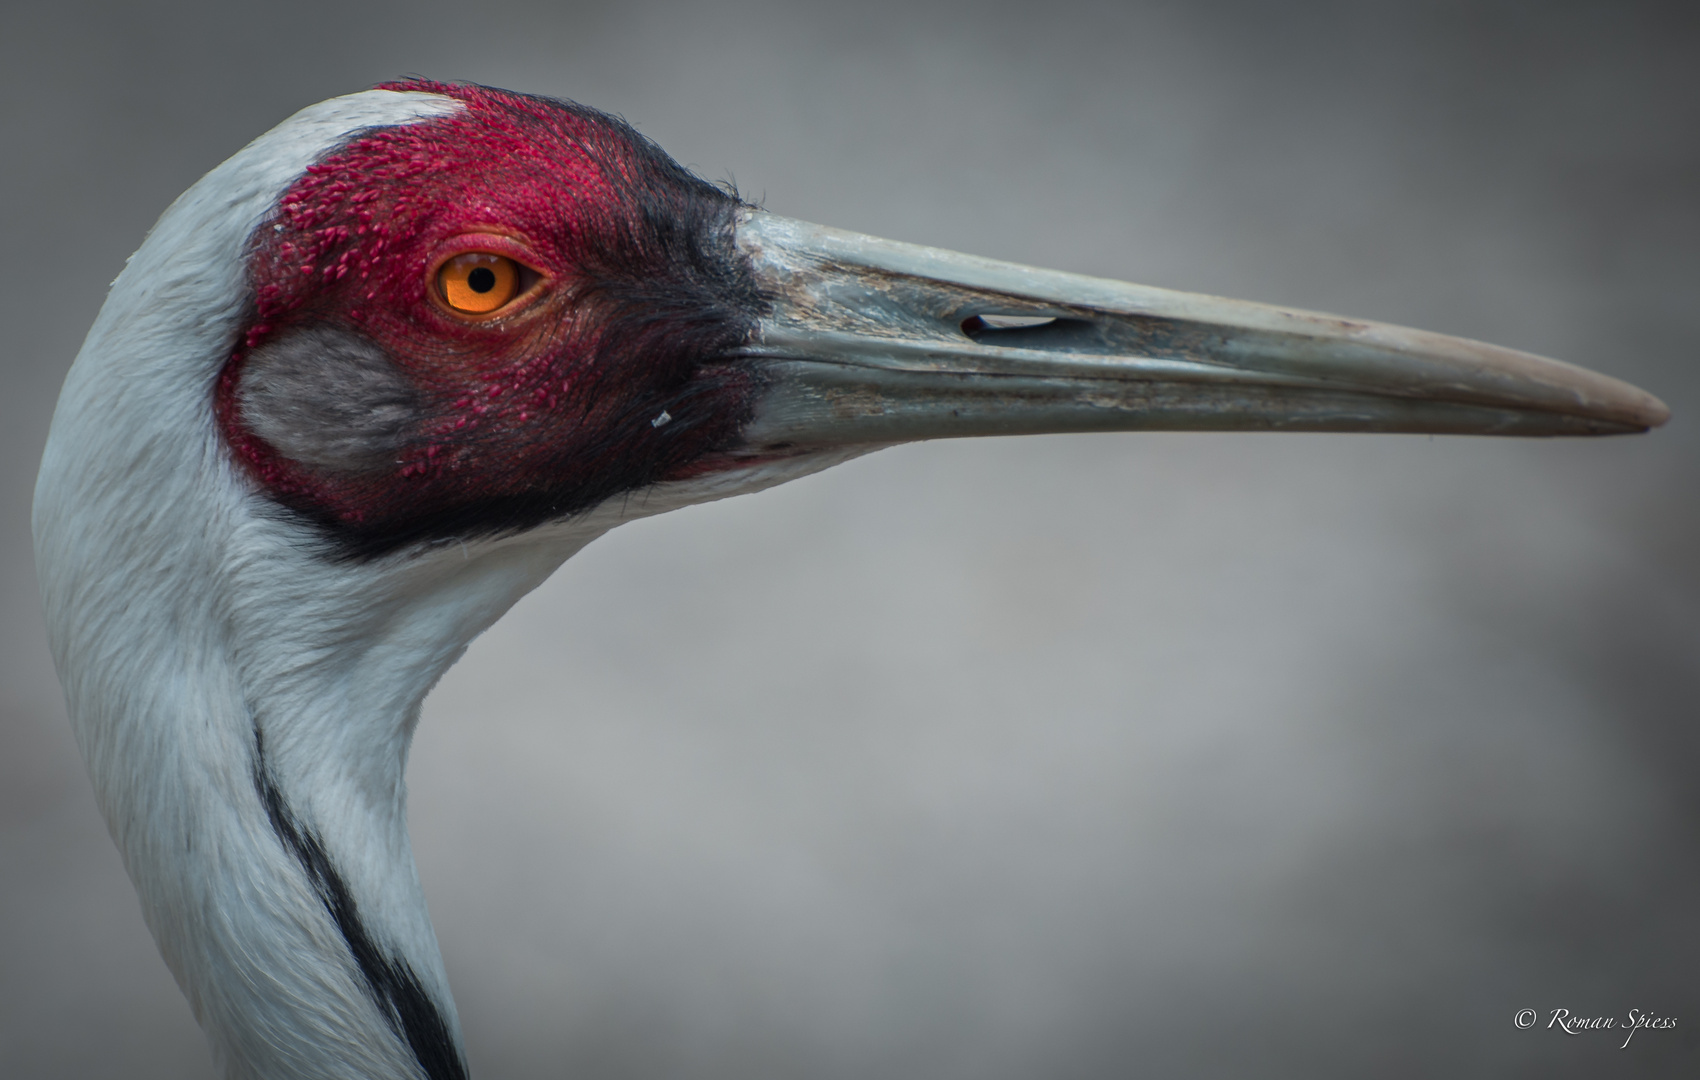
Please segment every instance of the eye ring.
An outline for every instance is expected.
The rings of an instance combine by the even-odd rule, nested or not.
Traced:
[[[519,257],[522,249],[506,237],[495,235],[475,235],[461,238],[434,261],[428,277],[427,290],[438,306],[458,320],[478,322],[503,317],[527,306],[547,277]]]

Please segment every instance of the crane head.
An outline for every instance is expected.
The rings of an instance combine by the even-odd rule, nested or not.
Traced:
[[[1664,407],[1646,394],[1603,376],[1491,346],[1374,324],[1074,277],[847,234],[768,215],[686,171],[625,123],[581,106],[480,87],[408,81],[387,89],[452,97],[460,107],[442,116],[354,132],[295,178],[247,245],[252,305],[215,392],[219,424],[238,461],[273,499],[307,518],[346,555],[376,556],[418,541],[522,531],[658,484],[718,476],[720,495],[764,477],[763,462],[824,465],[884,444],[957,435],[1144,428],[1358,430],[1554,435],[1634,432],[1663,422]]]
[[[247,259],[254,297],[252,316],[219,382],[218,407],[226,436],[254,477],[279,500],[313,519],[351,551],[370,552],[437,536],[524,529],[698,468],[705,457],[734,448],[754,402],[756,377],[748,366],[720,362],[751,340],[767,302],[733,240],[739,200],[692,175],[624,123],[579,106],[476,87],[407,83],[396,88],[453,95],[464,107],[432,121],[362,131],[308,168],[284,193],[271,220],[256,228]]]

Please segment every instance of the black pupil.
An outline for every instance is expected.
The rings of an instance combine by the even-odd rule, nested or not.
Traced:
[[[476,293],[488,293],[496,286],[496,276],[493,270],[487,267],[477,267],[470,271],[467,278],[467,284]]]

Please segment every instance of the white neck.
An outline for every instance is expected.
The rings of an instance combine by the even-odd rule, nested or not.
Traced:
[[[140,895],[146,919],[229,1077],[462,1076],[457,1021],[414,868],[405,826],[403,768],[421,698],[468,642],[594,533],[402,557],[380,566],[339,566],[319,554],[302,528],[260,508],[218,443],[211,392],[247,304],[242,260],[249,233],[306,165],[352,130],[439,114],[457,106],[438,96],[372,91],[306,109],[208,175],[169,209],[119,278],[67,379],[44,458],[34,511],[38,567],[54,654],[101,807]]]
[[[446,113],[460,104],[435,95],[372,90],[307,108],[211,172],[169,208],[118,279],[66,380],[40,470],[34,516],[37,565],[53,653],[98,800],[139,894],[146,920],[229,1078],[440,1078],[464,1076],[457,1019],[412,858],[405,817],[404,765],[423,696],[477,635],[579,548],[621,521],[780,483],[852,457],[862,449],[769,462],[623,496],[577,518],[508,538],[452,541],[363,562],[337,561],[307,526],[269,504],[238,471],[216,428],[213,391],[250,303],[243,263],[250,236],[295,176],[353,131]]]

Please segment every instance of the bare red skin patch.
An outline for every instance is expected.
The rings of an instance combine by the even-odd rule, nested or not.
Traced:
[[[764,303],[730,237],[738,200],[686,172],[624,124],[579,106],[473,86],[409,82],[381,87],[456,97],[465,107],[449,116],[361,132],[306,170],[254,233],[248,262],[255,310],[220,378],[215,401],[221,428],[237,459],[269,495],[319,524],[352,554],[377,554],[414,541],[530,527],[659,480],[694,474],[735,444],[753,395],[749,376],[734,364],[715,363],[750,337]],[[313,470],[280,454],[244,424],[238,394],[244,358],[257,347],[304,326],[328,326],[362,337],[380,348],[413,384],[426,404],[391,467],[348,473]],[[458,318],[432,291],[434,269],[461,248],[498,250],[543,275],[542,286],[514,311],[483,319]]]

